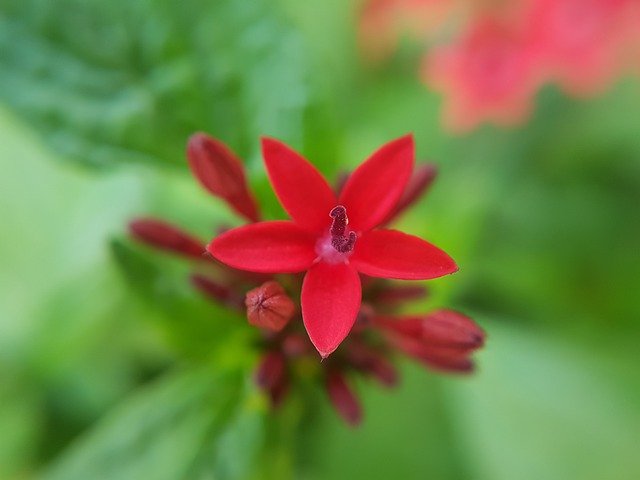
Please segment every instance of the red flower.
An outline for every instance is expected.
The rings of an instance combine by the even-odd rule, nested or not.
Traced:
[[[414,145],[412,136],[405,136],[386,144],[355,170],[346,183],[338,198],[314,166],[281,142],[266,137],[262,142],[263,156],[270,180],[280,201],[292,220],[258,222],[227,231],[212,241],[207,249],[216,259],[234,268],[263,273],[293,273],[306,271],[301,294],[302,314],[305,327],[312,342],[323,358],[331,354],[347,336],[357,317],[361,301],[360,273],[375,277],[413,280],[437,278],[457,271],[457,266],[445,252],[419,238],[398,231],[374,228],[384,222],[394,210],[411,176],[414,160]]]
[[[448,128],[456,132],[467,132],[486,120],[499,125],[515,125],[526,119],[532,109],[532,102],[535,90],[540,80],[536,67],[535,50],[520,25],[511,18],[505,19],[486,16],[475,20],[456,43],[434,49],[426,57],[423,76],[425,81],[445,95],[444,120]]]
[[[625,65],[625,51],[638,27],[634,11],[638,6],[634,0],[536,0],[530,15],[531,34],[541,51],[541,56],[552,77],[557,80],[565,91],[575,95],[587,95],[604,89],[618,75]]]

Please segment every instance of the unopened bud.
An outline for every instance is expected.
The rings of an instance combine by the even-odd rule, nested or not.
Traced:
[[[223,285],[212,279],[206,276],[198,274],[194,274],[190,278],[192,285],[199,291],[210,298],[224,305],[235,308],[242,308],[243,304],[242,297],[227,286]]]
[[[150,218],[142,218],[130,222],[129,227],[129,231],[132,237],[138,241],[158,249],[201,260],[207,257],[204,256],[206,250],[204,244],[194,237],[179,228],[164,221]]]
[[[387,218],[384,223],[388,223],[394,220],[424,195],[435,179],[437,172],[437,167],[433,164],[422,164],[415,168],[405,189],[395,208]]]
[[[355,368],[371,376],[384,386],[391,387],[396,385],[398,381],[398,373],[394,365],[384,356],[383,352],[378,351],[371,347],[360,343],[353,342],[348,345],[346,352],[351,365]]]
[[[312,351],[313,347],[309,340],[306,336],[296,333],[291,333],[285,337],[282,341],[282,349],[285,355],[292,358],[299,357],[303,355]]]
[[[255,378],[256,384],[262,389],[266,391],[271,391],[274,387],[280,383],[285,374],[286,365],[284,356],[278,351],[273,351],[267,353],[262,359],[256,371]]]
[[[362,408],[359,400],[355,394],[347,384],[342,374],[336,371],[328,373],[326,384],[326,388],[330,401],[337,412],[346,423],[352,426],[358,425],[362,419]]]
[[[187,147],[187,156],[192,173],[203,187],[212,194],[224,200],[238,213],[253,223],[258,221],[260,217],[256,203],[248,187],[242,163],[230,149],[223,143],[203,133],[196,133],[190,137]]]
[[[292,299],[288,297],[282,286],[277,281],[268,281],[262,285],[247,292],[245,302],[249,323],[255,326],[275,331],[281,330],[289,321],[295,313],[296,307]]]
[[[426,287],[421,285],[387,285],[375,294],[375,303],[383,306],[386,304],[398,304],[404,302],[416,300],[425,298],[427,296],[428,292]]]
[[[426,316],[422,323],[422,335],[425,341],[437,345],[457,348],[470,349],[476,349],[480,347],[484,344],[485,334],[483,330],[470,318],[458,312],[451,310],[438,310]]]

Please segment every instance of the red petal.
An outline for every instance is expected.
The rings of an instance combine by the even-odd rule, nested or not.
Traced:
[[[262,149],[265,163],[271,183],[283,207],[297,224],[308,230],[316,232],[328,229],[330,225],[329,211],[337,204],[335,195],[326,181],[314,166],[297,153],[284,144],[274,139],[262,138]]]
[[[341,194],[339,203],[346,207],[351,229],[355,231],[364,231],[369,230],[384,221],[396,205],[403,192],[412,172],[414,159],[414,144],[412,135],[408,135],[388,143],[375,152],[371,157],[357,168],[350,176]]]
[[[254,199],[249,190],[244,172],[243,164],[225,144],[202,133],[196,133],[190,137],[187,147],[187,157],[193,174],[203,187],[215,196],[222,198],[237,212],[250,221],[255,222],[259,220],[258,208]]]
[[[349,387],[341,373],[333,372],[328,375],[326,385],[327,393],[332,404],[340,416],[350,425],[354,426],[360,423],[362,419],[362,408],[359,399]]]
[[[433,245],[417,237],[394,230],[375,230],[367,233],[357,240],[353,254],[350,259],[352,265],[360,272],[375,277],[414,280],[436,278],[456,272],[458,268],[454,261],[444,252]]]
[[[205,249],[204,244],[199,240],[179,228],[164,221],[150,218],[133,220],[129,225],[130,234],[138,241],[162,250],[194,258],[200,260],[204,259]]]
[[[311,341],[324,359],[334,351],[349,333],[357,317],[361,301],[361,287],[359,275],[351,266],[344,264],[331,265],[322,262],[313,266],[306,275],[303,282],[301,297],[303,320]]]
[[[227,231],[213,240],[207,248],[210,254],[222,263],[234,268],[262,273],[293,273],[307,270],[316,258],[315,247],[315,238],[310,235],[295,224],[287,221],[272,221],[255,223]]]

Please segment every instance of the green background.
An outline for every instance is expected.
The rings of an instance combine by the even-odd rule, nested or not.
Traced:
[[[506,131],[486,126],[462,138],[443,133],[438,116],[442,99],[421,84],[417,75],[420,47],[406,40],[394,57],[376,67],[363,61],[356,44],[357,5],[343,0],[159,1],[0,0],[0,479],[207,479],[212,478],[578,480],[630,480],[640,478],[640,383],[638,345],[640,329],[640,89],[637,79],[623,79],[601,97],[576,102],[548,85],[537,95],[535,115],[523,128]],[[356,165],[383,142],[413,131],[419,159],[436,162],[440,173],[432,190],[400,223],[401,229],[431,240],[451,254],[462,268],[454,277],[433,281],[433,297],[409,308],[414,312],[445,304],[470,313],[488,332],[488,344],[478,356],[479,372],[470,378],[444,377],[403,362],[403,383],[391,392],[365,382],[356,383],[365,407],[365,421],[357,430],[343,426],[314,382],[298,384],[283,411],[272,413],[250,379],[257,355],[250,345],[254,333],[241,318],[201,300],[185,283],[187,269],[181,262],[132,246],[126,239],[126,222],[137,216],[157,214],[209,239],[217,226],[238,223],[221,202],[206,195],[189,176],[183,152],[188,134],[200,129],[226,141],[246,162],[251,182],[269,218],[283,216],[264,174],[258,152],[260,134],[276,136],[305,154],[330,178]]]

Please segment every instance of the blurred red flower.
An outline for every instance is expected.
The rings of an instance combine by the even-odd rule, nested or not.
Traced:
[[[446,126],[456,132],[469,131],[486,120],[501,125],[512,125],[520,123],[526,119],[532,109],[532,102],[539,80],[536,69],[535,51],[518,24],[493,17],[481,17],[471,23],[455,43],[435,48],[427,54],[422,72],[425,82],[444,94],[444,121]]]

